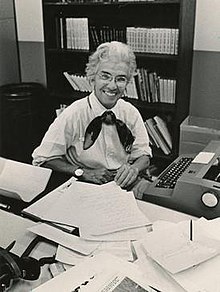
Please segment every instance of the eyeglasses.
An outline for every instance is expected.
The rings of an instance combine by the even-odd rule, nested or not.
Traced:
[[[105,81],[109,83],[113,80],[113,78],[115,79],[114,80],[117,86],[122,87],[122,86],[126,86],[128,82],[128,80],[126,76],[120,75],[113,77],[110,73],[104,72],[102,71],[97,74],[101,80]]]

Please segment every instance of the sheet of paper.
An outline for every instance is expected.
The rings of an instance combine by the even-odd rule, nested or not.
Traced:
[[[2,158],[0,158],[1,171],[0,174],[0,189],[1,189],[18,194],[23,201],[28,202],[30,201],[43,191],[45,189],[50,177],[52,170],[44,168],[38,167],[23,163]]]
[[[197,292],[210,292],[219,291],[220,283],[219,271],[220,269],[220,256],[217,256],[196,266],[176,274],[170,274],[178,283],[188,291]]]
[[[192,163],[195,163],[208,164],[214,156],[215,154],[216,153],[208,152],[201,152],[193,159]]]
[[[217,256],[206,261],[196,266],[176,274],[169,274],[188,291],[197,292],[211,292],[216,291],[217,287],[220,287],[220,279],[219,275],[220,265],[220,255]],[[199,218],[194,224],[195,234],[195,238],[199,239],[205,235],[209,238],[212,238],[216,240],[220,240],[220,219],[218,218],[212,220],[208,220],[204,218]],[[181,225],[185,224],[183,221]]]
[[[62,231],[58,229],[47,224],[39,224],[35,226],[28,229],[30,231],[38,235],[46,238],[64,246],[71,249],[79,252],[85,255],[87,255],[94,251],[98,246],[100,242],[91,241],[87,241],[82,239],[81,238],[68,233]]]
[[[75,291],[92,292],[117,291],[130,290],[128,291],[156,292],[148,286],[147,277],[142,274],[138,267],[134,264],[124,261],[106,253],[103,253],[87,259],[80,264],[68,270],[33,290],[33,292],[46,292],[50,291],[57,292],[63,291],[68,292]]]
[[[35,217],[42,218],[42,219],[47,217],[46,216],[48,212],[48,206],[52,207],[56,202],[64,193],[71,185],[76,179],[73,177],[49,193],[45,196],[29,206],[22,211],[23,214],[27,214]]]
[[[135,251],[137,256],[137,260],[135,262],[139,267],[143,274],[147,276],[149,280],[149,285],[153,286],[154,287],[160,291],[179,292],[188,292],[182,287],[172,278],[166,270],[162,268],[159,264],[146,255],[146,254],[143,249],[140,241],[137,241],[132,243],[134,246]]]
[[[87,256],[80,254],[74,251],[64,247],[60,245],[58,246],[56,254],[56,260],[63,263],[72,265],[76,265],[80,263],[88,257],[90,257],[98,254],[102,252],[106,252],[110,254],[114,255],[124,260],[129,261],[133,261],[133,256],[131,248],[131,245],[129,241],[122,241],[120,242],[104,242],[100,243],[96,250],[89,255]]]
[[[220,250],[220,242],[209,238],[203,238],[203,236],[198,237],[194,237],[193,241],[189,240],[189,237],[184,234],[179,227],[179,224],[166,229],[152,232],[148,234],[144,240],[142,240],[142,244],[147,254],[160,264],[160,265],[171,273],[177,273],[207,260],[219,254]],[[169,238],[169,240],[164,240],[164,238]],[[158,242],[163,242],[163,244],[158,244]],[[187,225],[187,230],[189,229]]]
[[[139,227],[127,229],[111,233],[99,235],[84,234],[84,230],[81,226],[80,231],[80,236],[85,239],[89,240],[102,241],[115,241],[134,240],[138,240],[142,239],[146,236],[148,232],[152,231],[152,226],[150,225],[148,226]]]
[[[108,184],[100,185],[89,184],[76,181],[72,183],[72,184],[49,209],[44,219],[52,221],[65,223],[74,226],[82,226],[84,229],[84,233],[96,235],[101,234],[105,234],[125,229],[143,226],[150,224],[149,220],[139,209],[135,200],[133,193],[124,191],[113,182]]]
[[[207,220],[206,218],[202,217],[196,221],[196,228],[200,228],[200,233],[203,229],[203,233],[204,233],[208,236],[217,240],[220,240],[220,218],[216,218],[211,220]]]
[[[82,217],[81,226],[84,230],[84,234],[90,234],[95,235],[106,234],[126,229],[143,226],[150,224],[149,220],[146,217],[140,210],[138,207],[133,193],[124,191],[118,186],[113,181],[112,183],[101,185],[98,193],[94,196],[84,195],[82,203]]]

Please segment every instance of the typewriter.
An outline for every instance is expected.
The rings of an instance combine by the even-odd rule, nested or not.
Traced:
[[[168,166],[151,184],[144,195],[142,200],[150,202],[199,217],[203,216],[208,219],[216,218],[220,216],[220,205],[219,201],[220,197],[220,141],[211,141],[205,148],[204,150],[197,155],[193,154],[185,155],[181,155]]]

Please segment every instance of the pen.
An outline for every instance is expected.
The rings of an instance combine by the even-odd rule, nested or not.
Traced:
[[[75,227],[72,227],[72,229],[65,228],[65,227],[59,225],[63,225],[61,223],[57,223],[52,221],[45,220],[41,220],[43,224],[44,223],[45,223],[62,231],[67,233],[72,234],[74,233]]]
[[[149,287],[155,291],[159,292],[163,292],[162,291],[155,288],[149,285]]]
[[[6,248],[7,251],[10,251],[14,246],[16,242],[15,240],[11,242]]]
[[[78,231],[77,229],[78,229],[77,227],[73,226],[72,226],[68,224],[63,223],[49,220],[44,219],[37,216],[31,214],[31,216],[29,216],[32,220],[50,225],[51,226],[61,230],[67,233],[77,235]],[[72,229],[68,229],[69,226]],[[26,213],[22,213],[25,215],[26,215]],[[27,215],[29,215],[28,213]],[[65,227],[66,225],[66,229]]]
[[[190,223],[190,241],[193,241],[193,223],[191,218]]]

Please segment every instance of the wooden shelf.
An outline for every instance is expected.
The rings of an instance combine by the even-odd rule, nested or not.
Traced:
[[[113,5],[117,6],[126,5],[147,5],[145,4],[153,5],[164,4],[168,5],[179,4],[181,0],[158,0],[140,1],[117,1],[113,2],[115,1],[110,2],[106,1],[100,2],[93,2],[90,0],[88,0],[84,2],[79,2],[73,1],[71,2],[52,1],[46,1],[48,0],[44,1],[44,5],[52,6],[56,5],[61,6],[82,5],[92,6],[97,5]]]

